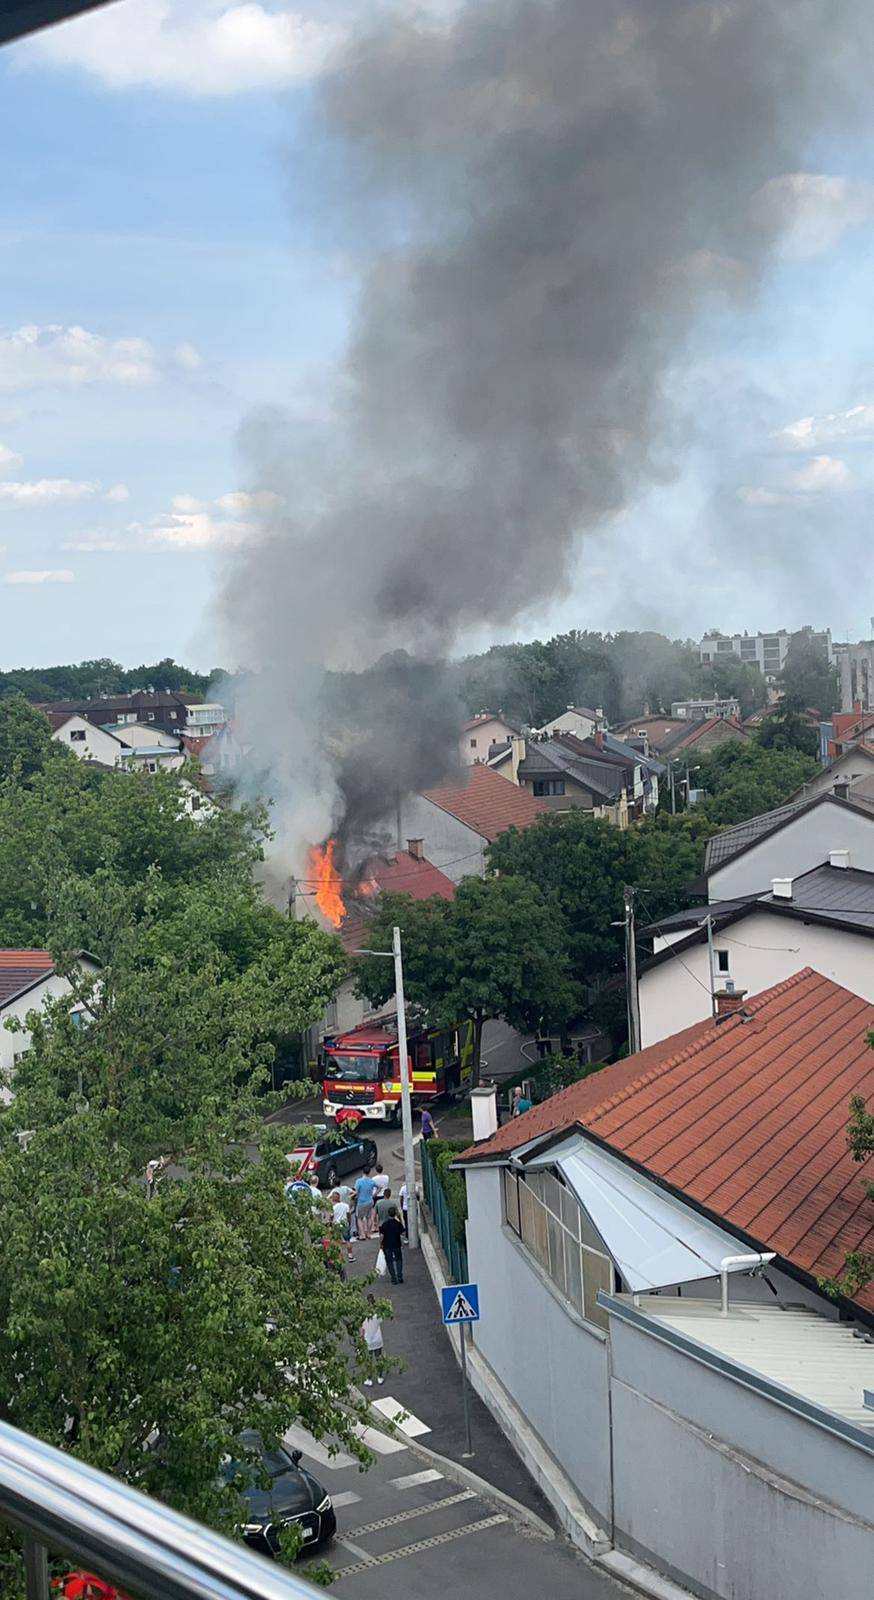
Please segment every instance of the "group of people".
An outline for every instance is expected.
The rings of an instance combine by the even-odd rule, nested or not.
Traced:
[[[342,1236],[349,1261],[354,1259],[354,1243],[379,1237],[388,1275],[393,1283],[403,1283],[402,1241],[408,1230],[408,1192],[406,1183],[402,1183],[396,1202],[392,1194],[389,1177],[381,1167],[376,1173],[368,1166],[353,1185],[342,1183],[323,1196],[315,1171],[307,1177],[300,1174],[289,1180],[285,1187],[286,1197],[292,1197],[299,1192],[309,1192],[318,1210],[328,1216]]]

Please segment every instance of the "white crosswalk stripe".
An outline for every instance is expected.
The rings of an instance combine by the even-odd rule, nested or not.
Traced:
[[[333,1470],[339,1470],[356,1464],[353,1458],[339,1449],[333,1455],[326,1446],[317,1440],[305,1429],[298,1425],[293,1425],[284,1436],[283,1442],[290,1449],[300,1449],[304,1454],[321,1467]]]
[[[400,1477],[390,1480],[392,1486],[399,1490],[403,1490],[442,1480],[444,1475],[436,1469],[426,1469],[419,1472]]]
[[[398,1429],[409,1437],[415,1437],[431,1431],[430,1427],[418,1418],[393,1397],[387,1396],[378,1399],[373,1402],[374,1408],[393,1422]]]
[[[347,1507],[360,1503],[362,1498],[360,1495],[351,1490],[332,1494],[331,1498],[335,1509]]]
[[[385,1455],[401,1451],[405,1451],[408,1447],[403,1441],[385,1434],[374,1428],[356,1422],[353,1426],[355,1432],[368,1448],[376,1454]]]

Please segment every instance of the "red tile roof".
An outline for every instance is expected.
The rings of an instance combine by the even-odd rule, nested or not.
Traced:
[[[856,1093],[874,1100],[874,1055],[867,1038],[874,1026],[874,1006],[808,968],[746,1003],[744,1011],[717,1024],[701,1022],[575,1085],[500,1129],[493,1138],[467,1151],[461,1160],[480,1160],[506,1153],[533,1138],[581,1126],[678,1192],[815,1278],[839,1274],[849,1251],[874,1251],[874,1207],[862,1184],[874,1178],[874,1158],[856,1164],[846,1147],[849,1100]],[[874,1310],[874,1283],[856,1297],[867,1309]]]
[[[526,827],[549,810],[525,789],[512,783],[493,769],[484,765],[472,765],[467,771],[465,780],[458,785],[443,785],[424,791],[424,797],[451,814],[490,841],[511,826]]]
[[[401,850],[393,858],[373,858],[362,872],[362,883],[374,885],[374,892],[407,893],[415,900],[424,900],[437,896],[446,900],[454,899],[455,884],[431,863]],[[339,931],[342,944],[347,953],[354,952],[364,944],[369,922],[366,909],[369,901],[366,897],[362,906],[361,900],[352,903]]]
[[[51,974],[55,965],[51,954],[44,950],[0,949],[0,1007],[28,989],[35,983]]]

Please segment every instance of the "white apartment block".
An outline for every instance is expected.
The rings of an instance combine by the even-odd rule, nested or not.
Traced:
[[[800,630],[781,629],[771,633],[749,633],[724,635],[714,632],[701,639],[698,646],[699,659],[702,665],[708,665],[717,660],[732,655],[739,658],[743,663],[758,667],[768,681],[773,682],[782,671],[791,640],[796,632],[808,632],[814,641],[825,646],[829,661],[833,660],[834,656],[830,630],[817,630],[807,627]]]

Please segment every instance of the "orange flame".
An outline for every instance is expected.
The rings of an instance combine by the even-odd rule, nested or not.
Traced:
[[[336,841],[330,838],[324,846],[313,846],[309,852],[308,865],[308,874],[315,884],[315,903],[329,924],[335,928],[339,927],[345,915],[345,907],[342,895],[342,879],[334,863]]]

